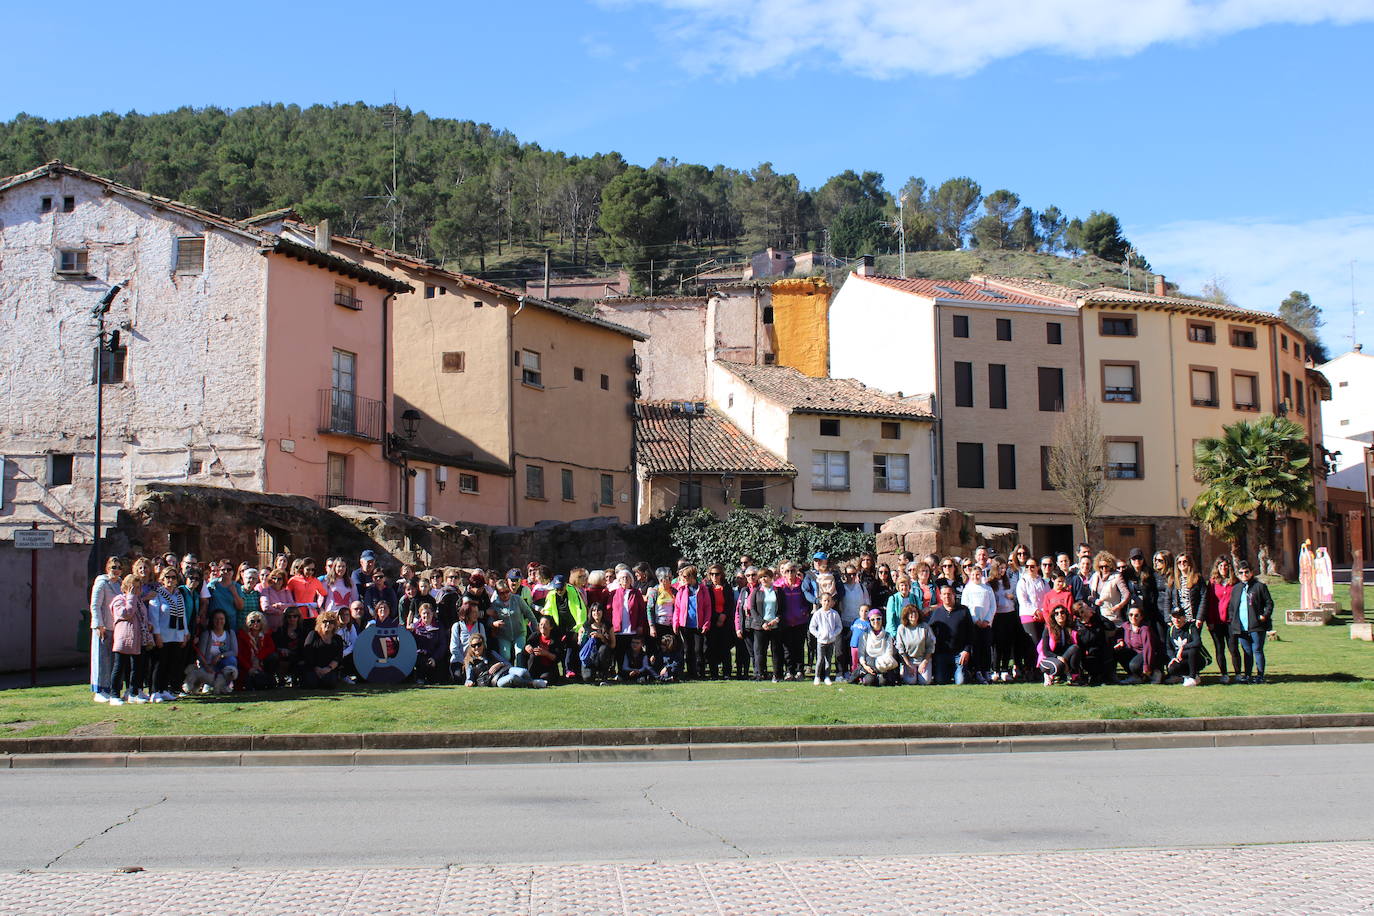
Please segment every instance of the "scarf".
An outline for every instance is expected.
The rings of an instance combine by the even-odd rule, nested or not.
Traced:
[[[181,588],[168,589],[164,586],[157,586],[157,593],[168,612],[168,628],[173,631],[186,631],[185,614],[185,605]]]

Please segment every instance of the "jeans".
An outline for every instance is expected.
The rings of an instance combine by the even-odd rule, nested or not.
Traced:
[[[903,660],[898,670],[902,683],[909,685],[927,685],[933,682],[931,658],[929,656],[914,664]]]
[[[754,637],[754,631],[747,628],[742,631],[743,636],[737,640],[735,651],[736,659],[736,677],[744,678],[748,676],[753,665]]]
[[[1265,671],[1265,662],[1264,647],[1267,636],[1267,631],[1260,630],[1241,633],[1238,638],[1239,644],[1244,653],[1244,673],[1248,677],[1253,673],[1263,678]]]
[[[113,664],[111,676],[110,692],[112,696],[120,696],[123,691],[127,689],[130,694],[136,694],[142,686],[138,682],[138,669],[140,656],[116,652],[113,655]]]
[[[933,682],[937,684],[964,684],[966,679],[966,666],[959,660],[959,653],[949,652],[937,652],[932,656],[933,674]]]
[[[533,687],[535,678],[528,669],[520,667],[511,667],[498,678],[495,685],[499,687]]]
[[[834,665],[836,643],[817,643],[817,651],[815,671],[815,677],[823,680],[831,676],[831,669]]]

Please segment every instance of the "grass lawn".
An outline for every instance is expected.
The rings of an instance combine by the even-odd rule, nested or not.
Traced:
[[[93,703],[86,687],[22,688],[0,693],[0,737],[75,734],[169,735],[174,734],[295,733],[735,725],[769,725],[1094,719],[1348,712],[1374,711],[1374,645],[1349,639],[1346,616],[1339,625],[1322,628],[1287,627],[1279,621],[1267,649],[1269,684],[1221,687],[1215,683],[1215,665],[1204,676],[1204,687],[1146,686],[1084,689],[1022,685],[887,689],[739,682],[663,686],[567,687],[536,691],[441,687],[361,688],[320,695],[283,691],[115,708]],[[1297,586],[1274,587],[1277,608],[1293,607]],[[1348,586],[1339,586],[1336,597],[1348,608]]]

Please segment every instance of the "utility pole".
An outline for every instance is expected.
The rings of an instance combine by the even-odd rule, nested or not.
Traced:
[[[544,267],[544,281],[543,298],[551,301],[552,297],[550,287],[550,278],[551,272],[550,268],[551,262],[551,251],[547,246],[545,250]]]
[[[903,194],[898,196],[899,218],[898,225],[900,246],[899,263],[899,273],[902,278],[907,278],[907,272],[905,234],[904,209],[905,195]]]
[[[88,577],[93,580],[100,572],[102,564],[101,548],[102,510],[101,487],[103,472],[103,390],[107,345],[105,329],[105,317],[115,299],[123,288],[124,283],[117,283],[110,288],[93,309],[93,315],[97,324],[96,371],[96,423],[94,457],[94,482],[92,536],[92,548],[88,565]]]

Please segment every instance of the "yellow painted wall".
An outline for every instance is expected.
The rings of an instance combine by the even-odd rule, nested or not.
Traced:
[[[791,367],[808,376],[820,378],[829,376],[829,338],[828,315],[832,289],[823,278],[781,279],[770,285],[776,341],[776,365]]]

